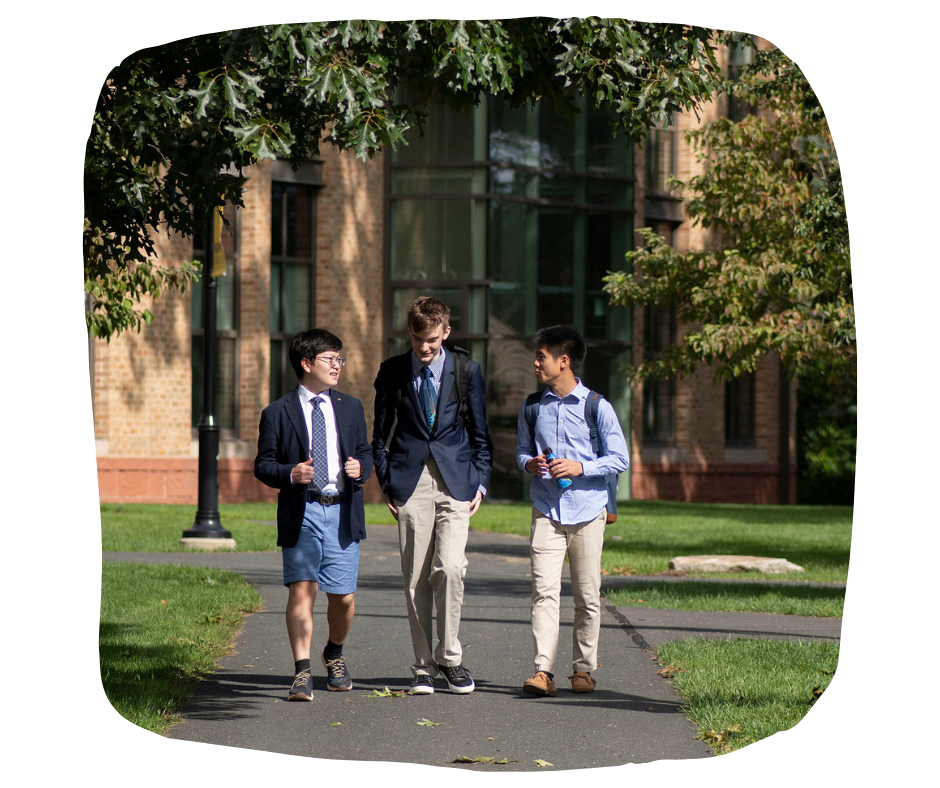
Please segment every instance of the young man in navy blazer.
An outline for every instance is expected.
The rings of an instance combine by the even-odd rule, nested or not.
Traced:
[[[441,346],[450,334],[449,309],[439,298],[420,297],[409,306],[408,321],[412,350],[384,361],[375,380],[375,416],[372,445],[377,477],[389,509],[398,521],[401,562],[413,651],[411,694],[433,694],[433,677],[442,672],[451,691],[462,694],[471,693],[475,686],[469,671],[462,665],[462,649],[458,636],[467,561],[465,553],[470,517],[478,510],[490,479],[492,449],[485,414],[485,385],[479,364],[470,361],[466,418],[458,418],[458,383],[455,378],[455,355]],[[432,606],[436,606],[438,644],[432,651]]]
[[[313,699],[310,657],[313,628],[313,604],[319,589],[327,593],[328,640],[321,657],[327,672],[329,690],[350,690],[353,686],[342,649],[353,619],[359,556],[359,540],[366,538],[362,487],[373,467],[363,408],[359,400],[334,390],[345,362],[341,340],[324,329],[309,329],[292,338],[288,355],[300,382],[296,389],[263,409],[259,430],[258,451],[254,466],[255,476],[266,485],[278,489],[277,544],[282,547],[284,582],[289,590],[285,621],[295,664],[295,677],[287,699],[307,702]]]

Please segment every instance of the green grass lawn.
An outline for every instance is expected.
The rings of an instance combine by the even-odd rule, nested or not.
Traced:
[[[102,684],[107,697],[116,710],[133,724],[161,734],[175,721],[174,712],[193,692],[199,677],[213,671],[219,658],[228,652],[241,625],[243,613],[259,610],[261,598],[257,591],[239,575],[218,569],[172,565],[152,565],[104,562],[102,569],[102,592],[99,645]]]
[[[607,527],[602,568],[610,574],[648,574],[667,570],[670,559],[679,555],[728,554],[780,557],[804,567],[805,571],[772,576],[776,579],[846,582],[847,577],[852,517],[852,507],[758,506],[723,504],[691,504],[639,501],[619,503],[619,520]],[[101,504],[103,549],[121,551],[182,552],[188,549],[179,544],[183,531],[193,525],[195,505]],[[233,532],[238,551],[276,551],[275,504],[258,503],[220,505],[222,525]],[[471,522],[474,530],[528,535],[531,507],[524,503],[485,503]],[[394,519],[383,504],[366,504],[366,521],[370,524],[394,524]],[[767,577],[754,572],[709,577]]]
[[[686,705],[685,713],[699,728],[699,737],[721,755],[793,727],[805,716],[818,696],[828,687],[838,662],[839,644],[829,642],[794,642],[744,639],[730,641],[691,639],[662,644],[657,650],[657,658],[674,682]]]

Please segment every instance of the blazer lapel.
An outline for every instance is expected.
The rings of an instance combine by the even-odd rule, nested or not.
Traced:
[[[455,365],[453,352],[446,351],[439,394],[437,410],[438,416],[442,416],[445,411],[445,407],[448,402],[455,379]],[[437,428],[438,424],[434,426]]]
[[[404,396],[408,398],[415,414],[415,420],[421,427],[426,434],[431,435],[428,431],[425,415],[424,407],[418,396],[416,389],[412,368],[413,363],[412,358],[412,351],[408,351],[402,358],[403,362],[402,380],[406,382],[403,398],[404,404]]]
[[[310,441],[301,404],[299,391],[295,391],[288,397],[286,409],[289,419],[300,439],[304,450],[305,456],[309,454]]]
[[[345,433],[347,422],[343,415],[345,406],[344,397],[331,389],[330,394],[331,403],[333,407],[336,428],[340,446],[340,464],[343,465],[347,457],[352,456],[347,450],[349,442]]]

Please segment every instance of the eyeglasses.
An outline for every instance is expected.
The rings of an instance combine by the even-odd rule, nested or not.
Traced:
[[[319,360],[329,364],[333,368],[341,368],[345,366],[346,358],[337,356],[325,357],[318,357],[314,360]]]

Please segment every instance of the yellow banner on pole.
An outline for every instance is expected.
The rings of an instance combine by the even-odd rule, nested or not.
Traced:
[[[213,265],[211,274],[212,278],[218,278],[226,273],[226,264],[225,255],[222,243],[223,218],[222,214],[224,207],[219,207],[213,210],[213,219],[212,223],[213,237]]]

